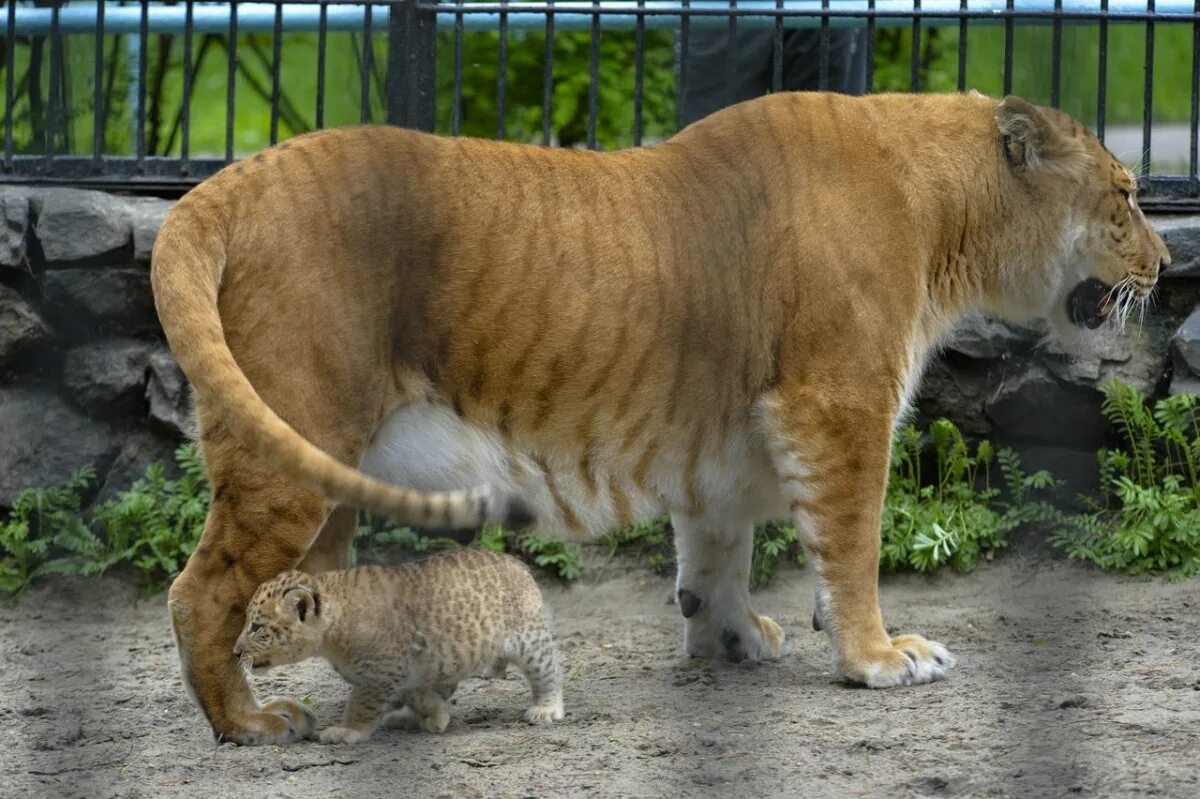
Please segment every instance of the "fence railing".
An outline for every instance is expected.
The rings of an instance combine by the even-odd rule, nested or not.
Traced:
[[[304,130],[362,121],[382,121],[428,130],[594,147],[636,144],[668,135],[704,82],[709,104],[736,99],[751,48],[765,50],[764,92],[795,88],[789,70],[811,73],[804,88],[845,90],[846,52],[863,64],[857,90],[983,90],[995,94],[1017,92],[1070,111],[1127,151],[1116,153],[1135,163],[1149,203],[1165,207],[1200,208],[1197,137],[1200,120],[1200,0],[595,0],[591,2],[437,2],[430,0],[255,2],[82,2],[42,0],[5,5],[2,181],[184,189],[242,154]]]

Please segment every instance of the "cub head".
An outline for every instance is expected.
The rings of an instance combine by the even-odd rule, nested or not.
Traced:
[[[309,575],[296,571],[287,571],[260,585],[250,600],[246,610],[246,623],[233,650],[234,655],[251,663],[255,669],[295,663],[319,654],[327,624],[321,613],[321,599]]]
[[[1043,225],[1027,243],[1031,250],[1048,248],[1053,255],[1046,264],[1024,264],[1019,303],[1036,315],[1046,317],[1061,338],[1074,339],[1082,329],[1096,329],[1112,318],[1122,325],[1133,310],[1141,311],[1155,286],[1160,273],[1172,262],[1163,240],[1146,219],[1138,205],[1136,178],[1084,126],[1057,110],[1036,106],[1012,95],[998,104],[995,117],[1008,167],[1020,189],[1014,202],[1032,206]],[[1048,268],[1050,272],[1031,276],[1027,270]],[[1021,263],[1022,253],[1013,253],[1013,261]]]

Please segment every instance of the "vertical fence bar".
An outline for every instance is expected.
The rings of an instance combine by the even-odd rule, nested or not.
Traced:
[[[456,0],[454,39],[452,106],[451,133],[456,137],[461,133],[462,112],[463,66],[464,29],[463,6],[463,0]]]
[[[968,21],[965,15],[968,10],[968,0],[960,0],[960,10],[963,14],[959,20],[958,56],[957,73],[957,89],[960,93],[966,90],[967,80]]]
[[[1013,71],[1014,17],[1013,19],[1014,0],[1006,0],[1006,8],[1004,44],[1003,77],[1003,95],[1008,95],[1012,93]]]
[[[237,52],[238,26],[238,3],[232,2],[230,9],[230,18],[227,51],[226,117],[225,159],[228,163],[234,160],[234,138],[236,103],[236,81],[238,65]]]
[[[1151,20],[1147,20],[1146,27],[1144,72],[1143,119],[1143,143],[1140,170],[1141,177],[1145,179],[1149,175],[1151,163],[1151,146],[1153,106],[1154,62],[1155,38],[1155,23]],[[1147,0],[1147,12],[1152,16],[1155,12],[1155,0]]]
[[[437,8],[421,8],[416,0],[389,5],[387,69],[385,106],[387,123],[432,132],[436,125],[436,30]],[[456,2],[455,113],[461,104],[461,23],[459,18],[463,11],[463,2]],[[451,124],[457,128],[461,122],[459,118]]]
[[[48,120],[45,153],[46,174],[52,173],[55,153],[62,79],[61,73],[62,61],[62,50],[60,20],[60,0],[54,0],[51,10]]]
[[[818,87],[820,91],[827,91],[829,82],[830,52],[830,18],[826,15],[822,15],[820,20],[818,58]],[[821,11],[828,11],[830,7],[830,0],[821,0]]]
[[[186,0],[185,7],[185,25],[183,47],[183,93],[180,112],[181,135],[180,164],[180,174],[188,175],[190,171],[189,159],[190,153],[190,115],[193,72],[192,55],[194,27],[194,0]]]
[[[921,17],[914,15],[912,19],[912,31],[911,36],[912,48],[911,71],[910,88],[912,92],[920,91],[921,45]],[[919,13],[921,9],[920,0],[913,0],[913,10]]]
[[[149,54],[149,0],[141,0],[140,5],[139,45],[138,60],[137,115],[135,126],[136,136],[136,158],[137,170],[140,174],[144,169],[144,162],[146,154],[145,125],[147,66]]]
[[[7,5],[7,20],[5,58],[5,117],[4,150],[4,166],[6,171],[11,171],[13,167],[14,145],[14,126],[15,94],[14,79],[16,35],[16,22],[15,17],[16,3],[11,0]]]
[[[876,15],[876,0],[867,0],[868,7],[866,45],[866,65],[865,89],[868,94],[873,93],[874,79],[874,62]]]
[[[592,0],[593,11],[590,23],[589,78],[587,137],[587,148],[593,150],[597,148],[597,139],[596,130],[598,114],[598,98],[600,23],[599,6],[598,0]]]
[[[500,0],[500,5],[502,9],[499,14],[499,19],[497,89],[497,139],[503,141],[506,137],[506,100],[508,49],[508,13],[503,9],[508,5],[508,0]]]
[[[1062,38],[1063,22],[1062,18],[1063,6],[1063,0],[1055,0],[1052,28],[1052,49],[1050,102],[1053,107],[1058,108],[1061,103],[1062,51]]]
[[[644,73],[644,50],[645,18],[644,14],[639,13],[636,21],[635,36],[635,69],[633,146],[641,146],[643,134]],[[638,9],[642,12],[645,8],[645,0],[637,0]]]
[[[93,116],[92,167],[94,173],[102,173],[102,153],[104,145],[104,93],[103,89],[104,61],[104,30],[105,0],[98,0],[96,7],[97,18],[95,32]],[[15,6],[15,2],[10,1],[10,6]]]
[[[274,145],[278,140],[278,133],[280,109],[282,43],[283,39],[283,28],[282,24],[283,8],[282,3],[277,0],[275,4],[272,42],[273,43],[271,73],[272,81],[271,87],[269,144]]]
[[[782,89],[782,71],[784,22],[782,14],[776,14],[774,21],[774,34],[772,68],[772,92],[779,93]],[[784,6],[783,0],[775,0],[775,7],[778,12],[783,10]]]
[[[367,4],[364,9],[363,41],[360,62],[360,123],[367,123],[371,121],[370,105],[371,97],[370,86],[371,76],[374,68],[373,59],[373,5]]]
[[[1107,66],[1109,21],[1107,16],[1108,12],[1109,0],[1100,0],[1101,17],[1099,23],[1098,62],[1097,117],[1097,136],[1102,145],[1105,139],[1107,91]]]
[[[724,105],[731,105],[734,101],[734,87],[736,72],[736,47],[737,19],[736,14],[737,0],[729,0],[729,12],[727,20],[724,96]]]
[[[542,146],[550,146],[552,138],[553,108],[553,75],[554,53],[555,19],[553,9],[553,0],[549,0],[549,8],[545,20],[545,40],[543,74],[542,118]]]
[[[325,73],[327,50],[328,26],[328,2],[321,2],[319,10],[316,94],[315,127],[320,130],[324,127]]]
[[[1189,174],[1193,190],[1200,189],[1198,182],[1198,161],[1200,161],[1200,20],[1193,22],[1192,57],[1191,108]],[[1196,0],[1194,7],[1195,13],[1200,17],[1200,0]]]
[[[676,105],[677,119],[684,108],[684,103],[687,96],[687,82],[689,47],[690,31],[690,0],[681,0],[681,8],[679,30],[680,43],[679,48],[679,74],[677,82],[677,101]]]

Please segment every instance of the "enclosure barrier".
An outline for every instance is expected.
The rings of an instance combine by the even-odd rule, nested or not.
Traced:
[[[641,146],[644,136],[646,33],[664,29],[677,32],[677,60],[686,60],[693,30],[723,28],[731,41],[740,27],[770,28],[774,30],[773,91],[781,90],[784,31],[793,28],[819,28],[819,88],[828,88],[831,31],[841,28],[865,28],[868,92],[876,87],[873,50],[877,31],[901,27],[910,33],[911,52],[908,89],[922,91],[922,34],[929,29],[957,28],[957,90],[970,88],[967,72],[969,31],[982,26],[1003,28],[1002,91],[1013,90],[1015,33],[1019,25],[1051,28],[1049,102],[1058,107],[1062,96],[1064,27],[1086,25],[1097,27],[1096,131],[1103,141],[1107,128],[1110,31],[1119,24],[1144,26],[1140,180],[1148,208],[1200,209],[1197,138],[1200,127],[1200,0],[595,0],[591,2],[434,2],[430,0],[393,0],[369,4],[332,0],[215,3],[186,1],[173,4],[44,0],[37,3],[9,2],[5,9],[3,159],[0,181],[183,190],[235,159],[236,90],[243,63],[238,39],[252,34],[270,35],[271,53],[252,51],[270,72],[270,87],[254,85],[270,103],[268,144],[279,140],[281,115],[288,113],[295,127],[325,128],[330,33],[347,33],[361,37],[361,54],[356,51],[359,73],[359,121],[373,121],[373,92],[378,94],[386,122],[434,131],[439,101],[452,103],[447,133],[462,133],[464,36],[477,31],[497,32],[496,138],[506,138],[509,40],[523,30],[545,34],[540,142],[552,145],[555,39],[568,31],[589,33],[586,146],[596,148],[602,33],[631,30],[635,36],[631,143]],[[1187,71],[1190,94],[1186,168],[1175,173],[1152,171],[1156,36],[1168,25],[1190,30],[1190,57],[1170,68]],[[192,147],[193,99],[198,50],[196,36],[217,39],[226,51],[224,151],[195,154]],[[159,124],[162,108],[147,107],[147,78],[152,36],[182,36],[181,98],[164,152],[152,152],[147,145],[147,121]],[[281,67],[285,34],[316,34],[315,99],[312,126],[284,96]],[[93,47],[90,149],[71,140],[79,125],[78,99],[67,88],[67,42],[83,39]],[[126,154],[109,146],[111,106],[124,99],[132,106],[133,143]],[[450,97],[437,97],[438,36],[453,51]],[[130,98],[113,98],[114,72],[122,58],[129,69]],[[385,76],[376,89],[376,39],[386,37]],[[160,84],[168,70],[161,65],[155,78]],[[735,59],[726,59],[728,85]],[[116,54],[122,36],[129,52]]]

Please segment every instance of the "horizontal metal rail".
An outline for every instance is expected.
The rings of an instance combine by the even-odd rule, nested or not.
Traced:
[[[494,30],[502,13],[509,29],[545,29],[547,13],[553,13],[557,30],[592,30],[595,15],[600,30],[633,30],[642,18],[645,28],[677,28],[685,16],[693,28],[726,27],[730,16],[738,18],[738,26],[775,26],[775,18],[782,18],[784,27],[820,27],[827,18],[833,26],[862,27],[870,17],[878,27],[907,27],[915,17],[926,27],[955,26],[965,19],[979,25],[1004,25],[1009,19],[1018,24],[1042,25],[1054,20],[1069,22],[1200,22],[1193,0],[1162,0],[1151,4],[1143,0],[1064,0],[1059,9],[1053,0],[1027,0],[1010,5],[1004,0],[909,0],[831,0],[823,5],[822,0],[740,0],[733,8],[727,0],[696,0],[687,5],[669,0],[647,0],[643,6],[629,0],[600,0],[596,2],[416,3],[417,9],[436,13],[438,30],[454,30],[459,14],[466,30]],[[315,32],[322,28],[322,7],[326,13],[325,30],[361,33],[366,4],[292,0],[284,3],[237,3],[237,26],[242,33],[274,33],[277,9],[282,9],[281,28],[283,32]],[[194,4],[192,28],[195,33],[224,34],[230,29],[231,3]],[[69,4],[58,9],[57,30],[62,34],[95,33],[98,17],[96,5]],[[104,3],[103,29],[106,34],[135,34],[141,31],[142,11],[137,7]],[[183,32],[187,13],[184,5],[151,5],[146,15],[148,34]],[[16,35],[48,35],[54,25],[54,8],[17,6],[15,17]],[[389,7],[412,0],[372,3],[375,22],[384,28],[389,22]]]

